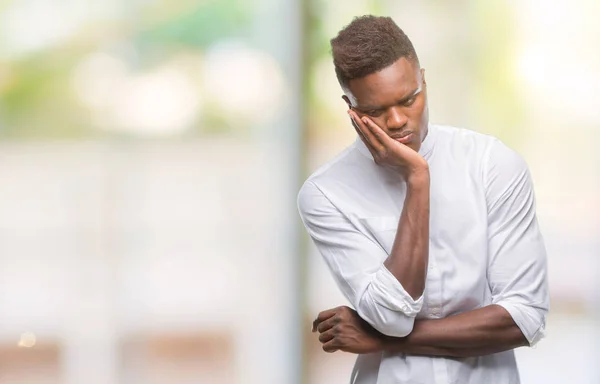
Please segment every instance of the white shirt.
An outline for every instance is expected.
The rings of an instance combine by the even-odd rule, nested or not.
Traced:
[[[419,151],[430,166],[430,226],[429,263],[425,291],[421,298],[414,300],[383,264],[391,251],[404,201],[406,185],[396,171],[376,165],[369,151],[360,139],[309,177],[298,195],[299,211],[309,234],[323,257],[338,286],[360,316],[383,334],[402,337],[410,333],[415,319],[443,318],[492,304],[500,305],[508,311],[532,346],[543,336],[549,300],[548,296],[545,249],[536,218],[534,194],[527,166],[521,157],[495,138],[468,130],[430,124],[429,131]],[[358,356],[352,375],[351,383],[432,384],[499,384],[520,383],[513,350],[486,356],[469,358],[452,358],[413,356],[383,352]]]

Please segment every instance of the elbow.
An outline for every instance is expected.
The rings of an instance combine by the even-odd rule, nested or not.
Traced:
[[[394,306],[389,303],[382,303],[378,300],[367,290],[356,307],[360,317],[371,325],[376,330],[382,334],[393,337],[407,337],[412,331],[414,326],[415,318],[421,307],[422,301],[415,305],[401,303],[400,305]]]
[[[546,314],[538,311],[532,315],[532,325],[529,332],[525,331],[526,326],[520,327],[520,328],[525,339],[522,345],[533,347],[541,340],[546,337]]]
[[[521,346],[535,346],[541,339],[545,337],[547,306],[539,305],[520,304],[507,302],[499,302],[497,304],[504,308],[510,315],[516,326],[515,329],[515,340],[518,340]]]
[[[380,324],[380,329],[378,329],[379,332],[387,336],[401,338],[407,337],[412,331],[414,326],[414,318],[409,318],[405,317],[397,324],[388,324],[384,323]]]
[[[409,317],[400,312],[395,312],[388,309],[376,308],[371,308],[364,310],[363,308],[359,308],[358,313],[360,317],[371,325],[376,330],[382,334],[387,336],[400,338],[408,336],[413,330],[415,318],[413,317]]]
[[[385,335],[393,337],[405,337],[411,333],[413,329],[415,318],[421,310],[423,303],[423,296],[415,300],[402,286],[394,276],[389,272],[385,266],[382,266],[359,297],[355,306],[360,317],[370,324],[376,330]]]

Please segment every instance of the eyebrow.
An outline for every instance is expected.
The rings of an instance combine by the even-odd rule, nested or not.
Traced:
[[[403,104],[411,98],[415,96],[421,92],[423,88],[419,86],[419,87],[414,90],[408,95],[397,101],[395,104]],[[385,109],[388,107],[382,106],[365,106],[357,105],[353,108],[356,108],[362,110],[380,110]]]

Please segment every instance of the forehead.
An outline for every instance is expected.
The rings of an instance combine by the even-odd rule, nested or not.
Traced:
[[[412,61],[402,57],[391,65],[378,72],[368,75],[362,78],[350,80],[347,87],[348,95],[352,100],[353,104],[358,105],[381,106],[386,106],[394,103],[406,96],[420,86],[420,73],[418,65]]]

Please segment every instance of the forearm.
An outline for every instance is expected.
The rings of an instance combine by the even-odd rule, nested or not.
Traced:
[[[407,292],[415,299],[419,298],[423,293],[425,285],[428,262],[429,230],[430,188],[429,170],[426,168],[407,180],[407,191],[394,243],[389,257],[385,260],[384,265],[396,278]]]
[[[416,320],[411,334],[404,338],[398,338],[384,337],[384,348],[392,352],[416,355],[463,357],[478,356],[500,352],[528,344],[526,339],[507,311],[501,307],[494,304],[486,307],[442,319],[426,320]]]
[[[458,358],[478,357],[501,352],[508,349],[500,349],[497,347],[465,348],[438,347],[424,346],[411,346],[410,351],[402,352],[409,355],[418,356],[441,357]]]

